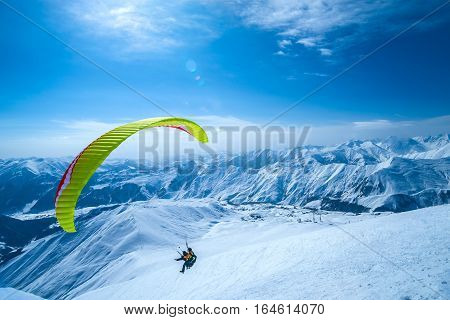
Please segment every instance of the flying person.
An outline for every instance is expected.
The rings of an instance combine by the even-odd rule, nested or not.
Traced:
[[[184,251],[180,254],[180,258],[174,260],[179,261],[183,260],[184,262],[182,269],[180,272],[183,273],[186,269],[190,269],[195,263],[197,259],[197,257],[192,248],[188,246],[187,240],[186,243],[186,250],[188,251]]]
[[[193,266],[197,259],[197,257],[193,251],[191,247],[190,249],[186,239],[185,245],[186,244],[187,251],[191,256],[189,260],[188,261],[187,268],[189,269]]]
[[[179,261],[184,261],[184,263],[182,267],[182,270],[179,271],[182,273],[184,273],[186,268],[188,268],[189,264],[189,262],[188,262],[192,257],[192,256],[189,252],[183,251],[181,257],[177,259],[174,260]]]

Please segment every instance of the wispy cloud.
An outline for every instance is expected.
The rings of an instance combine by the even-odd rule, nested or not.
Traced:
[[[79,120],[67,121],[53,120],[53,122],[61,126],[62,128],[82,131],[89,132],[87,131],[102,132],[109,130],[110,130],[119,125],[121,124],[117,123],[110,123],[102,122],[94,120]]]
[[[414,21],[422,17],[443,2],[439,0],[422,1],[405,3],[399,0],[380,0],[376,1],[370,0],[355,1],[341,0],[287,0],[283,1],[275,0],[251,1],[234,1],[235,10],[242,18],[245,24],[267,30],[275,31],[284,39],[288,39],[307,48],[318,47],[324,49],[317,51],[324,56],[329,56],[334,49],[346,47],[373,32],[395,32],[407,26]]]
[[[385,128],[394,126],[399,125],[399,123],[403,126],[407,124],[407,125],[411,125],[411,123],[409,122],[394,122],[388,120],[382,119],[378,120],[368,121],[359,121],[353,122],[354,127],[359,128],[365,128],[369,129],[378,128]]]
[[[425,136],[443,133],[448,133],[448,129],[450,125],[450,115],[440,117],[418,120],[409,120],[397,121],[385,119],[379,119],[362,121],[326,126],[321,126],[313,127],[307,143],[316,144],[332,144],[341,143],[351,139],[363,139],[386,138],[390,136],[405,137]]]
[[[317,46],[321,39],[319,38],[321,37],[305,37],[307,38],[302,38],[296,41],[296,43],[300,44],[306,47],[313,47]]]
[[[109,129],[116,127],[119,123],[108,123],[92,120],[73,120],[71,121],[54,121],[54,126],[52,132],[41,132],[30,135],[15,136],[0,142],[0,157],[59,156],[76,155],[88,144]],[[405,137],[424,136],[447,133],[450,126],[450,115],[440,117],[417,120],[411,120],[397,121],[385,119],[366,120],[342,123],[331,125],[310,125],[311,130],[307,138],[306,144],[323,145],[331,145],[345,142],[351,139],[363,139],[385,138],[390,136]],[[190,118],[200,124],[207,130],[210,140],[206,147],[211,150],[222,151],[226,150],[236,152],[261,147],[260,140],[261,136],[256,136],[254,132],[261,132],[263,137],[268,137],[265,133],[283,131],[286,137],[292,134],[292,127],[281,124],[275,128],[266,127],[266,131],[259,129],[262,123],[256,123],[251,121],[229,116],[197,116]],[[169,148],[174,145],[175,137],[182,140],[183,147],[198,151],[203,148],[190,137],[177,130],[159,128],[150,130],[145,134],[148,136],[147,143],[156,143],[162,155],[166,155],[164,148]],[[118,158],[137,158],[139,154],[139,135],[133,135],[110,156]],[[276,149],[286,147],[275,138],[275,143],[269,143],[268,147]],[[295,124],[296,134],[301,134],[305,124]],[[23,148],[24,144],[28,148]]]
[[[209,21],[212,17],[193,12],[189,7],[193,1],[179,0],[168,1],[152,0],[83,0],[75,2],[61,2],[69,19],[77,25],[76,31],[80,36],[89,38],[93,41],[106,41],[112,48],[120,53],[159,52],[182,46],[200,39],[209,39],[216,36],[216,32],[210,27]]]
[[[237,126],[241,127],[248,126],[253,126],[258,125],[248,120],[237,118],[238,117],[228,116],[207,115],[205,116],[191,116],[187,118],[191,119],[195,121],[200,125],[203,126],[215,127],[232,126]]]
[[[73,31],[80,36],[91,39],[94,43],[98,41],[105,41],[111,48],[110,52],[131,53],[165,52],[189,44],[202,43],[219,36],[225,27],[216,21],[229,17],[230,12],[239,18],[226,20],[234,25],[237,23],[277,33],[279,37],[278,46],[284,53],[288,46],[291,51],[295,43],[298,48],[317,48],[320,55],[329,56],[332,52],[344,47],[371,32],[385,31],[397,31],[423,15],[442,2],[441,0],[418,1],[405,4],[399,0],[363,0],[359,1],[337,0],[250,0],[246,1],[232,0],[221,2],[206,0],[121,0],[86,0],[74,1],[52,0],[66,13],[61,15],[64,22],[74,27]]]
[[[287,55],[286,52],[282,51],[283,50],[279,50],[275,52],[274,55],[283,56]]]
[[[280,48],[285,48],[291,45],[292,45],[292,41],[291,40],[283,39],[281,40],[280,41],[279,39],[278,44]]]
[[[320,48],[319,51],[322,56],[330,56],[334,53],[333,52],[331,49],[325,48]]]
[[[328,74],[313,72],[305,72],[302,74],[310,76],[325,77],[329,76]]]

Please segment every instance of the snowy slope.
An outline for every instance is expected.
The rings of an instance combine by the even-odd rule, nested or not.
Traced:
[[[79,295],[78,299],[425,299],[450,298],[449,246],[450,206],[443,206],[364,220],[347,224],[326,216],[322,225],[255,223],[244,224],[237,222],[218,224],[207,234],[192,243],[199,256],[198,264],[183,276],[177,272],[179,266],[170,261],[174,254],[171,249],[149,250],[145,248],[133,254],[128,265],[112,266],[102,272],[104,277],[114,279],[110,285]]]
[[[111,279],[95,276],[111,265],[123,265],[129,263],[133,252],[137,252],[144,246],[149,248],[171,246],[175,251],[177,243],[183,242],[187,235],[198,237],[207,231],[209,227],[222,217],[227,215],[227,210],[214,203],[198,201],[173,202],[160,200],[146,203],[138,203],[85,209],[77,212],[77,221],[78,232],[74,234],[64,233],[59,227],[56,232],[33,241],[24,247],[20,255],[0,266],[0,286],[18,288],[46,298],[67,298],[92,288],[107,284]]]
[[[42,298],[32,294],[11,288],[0,288],[0,300],[41,300]]]
[[[12,287],[50,299],[278,299],[423,299],[450,298],[449,246],[450,204],[398,214],[362,215],[317,211],[314,218],[317,223],[312,223],[312,211],[292,206],[257,205],[223,206],[212,200],[189,201],[154,200],[126,205],[82,210],[77,218],[79,232],[75,234],[64,234],[60,231],[32,242],[24,248],[24,252],[0,267],[0,286]],[[183,275],[179,273],[182,264],[175,261],[177,244],[183,244],[186,236],[199,257],[196,265]]]

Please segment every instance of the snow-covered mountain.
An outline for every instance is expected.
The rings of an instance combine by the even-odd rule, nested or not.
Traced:
[[[80,299],[113,298],[125,299],[252,298],[314,299],[321,298],[376,298],[393,299],[426,298],[449,298],[448,247],[450,169],[449,134],[423,138],[352,141],[333,147],[311,146],[280,152],[266,150],[227,157],[221,154],[217,161],[209,160],[184,161],[158,168],[140,166],[133,160],[109,160],[99,169],[83,192],[76,213],[77,234],[64,233],[57,225],[53,207],[55,189],[70,159],[0,159],[0,298],[26,298],[28,293],[48,299]],[[183,276],[178,273],[179,264],[174,261],[177,248],[187,237],[199,256],[196,266]]]
[[[133,254],[144,247],[150,252],[162,247],[172,248],[172,254],[176,257],[177,244],[183,244],[185,239],[199,238],[207,232],[210,227],[227,216],[228,210],[213,202],[207,201],[186,201],[174,203],[169,200],[160,200],[149,202],[141,202],[125,205],[119,205],[85,209],[77,212],[78,232],[73,234],[62,232],[60,228],[53,228],[54,225],[47,225],[47,236],[36,236],[36,240],[32,241],[22,248],[20,255],[0,266],[0,287],[14,287],[47,298],[59,299],[64,298],[71,298],[92,288],[98,288],[110,282],[113,278],[99,278],[95,276],[101,272],[107,272],[109,267],[129,264]],[[25,219],[31,218],[35,222],[47,219],[46,214],[36,217],[25,217]],[[148,257],[151,261],[158,258],[158,252]],[[112,276],[113,277],[127,277],[125,273]],[[11,227],[11,223],[4,225]]]
[[[358,215],[323,211],[321,216],[312,217],[313,212],[290,206],[260,205],[222,206],[214,200],[155,200],[79,211],[77,219],[78,234],[66,234],[60,230],[24,246],[22,254],[0,266],[0,287],[10,287],[49,299],[446,299],[450,298],[449,275],[448,271],[450,238],[448,236],[450,204],[396,214],[370,214]],[[196,264],[183,275],[178,272],[181,264],[173,260],[177,255],[177,244],[183,245],[187,236],[198,257]]]
[[[230,157],[220,156],[215,160],[179,162],[159,168],[139,166],[138,162],[130,160],[109,160],[99,169],[83,192],[78,203],[79,208],[99,205],[127,203],[157,198],[169,199],[211,198],[235,204],[252,203],[274,203],[316,207],[325,209],[357,212],[380,211],[393,211],[398,212],[447,203],[450,195],[450,137],[446,134],[437,136],[402,139],[392,137],[385,140],[362,141],[356,140],[332,147],[311,146],[280,152],[267,150],[251,152]],[[0,214],[39,212],[52,209],[56,187],[70,159],[35,159],[24,159],[0,160]]]
[[[0,300],[41,300],[42,298],[32,294],[25,292],[12,288],[0,288]]]

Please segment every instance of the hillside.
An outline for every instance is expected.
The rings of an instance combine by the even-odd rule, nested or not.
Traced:
[[[449,273],[449,246],[450,206],[446,205],[397,214],[371,215],[351,215],[343,213],[323,212],[321,221],[317,215],[313,224],[311,213],[298,211],[291,207],[261,207],[223,208],[214,202],[176,202],[159,200],[106,209],[101,212],[88,212],[78,218],[80,232],[74,235],[58,233],[35,241],[24,248],[24,253],[0,267],[2,286],[12,287],[50,299],[295,299],[432,299],[450,298]],[[182,245],[186,236],[199,257],[195,266],[183,275],[178,272],[182,265],[175,261],[177,245]]]

